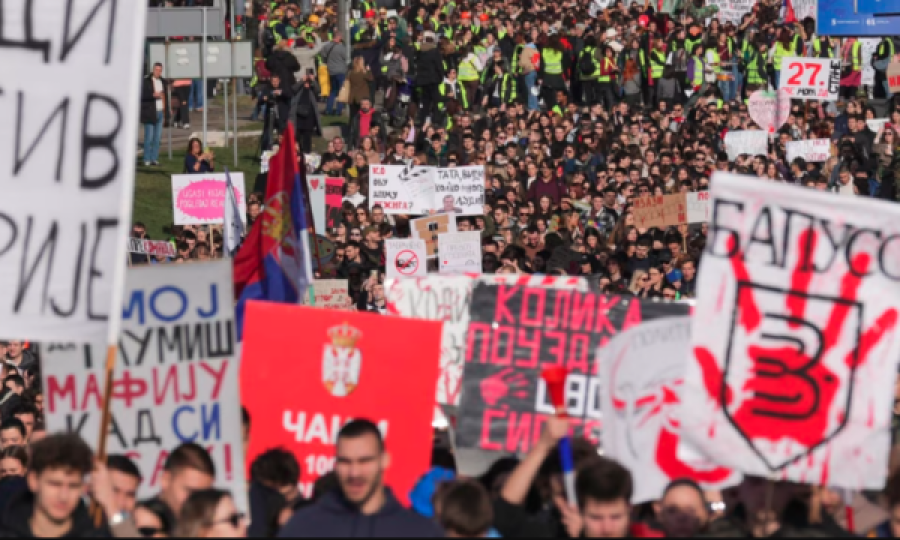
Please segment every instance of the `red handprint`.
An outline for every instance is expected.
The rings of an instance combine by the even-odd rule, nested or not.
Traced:
[[[528,379],[521,373],[514,372],[512,368],[505,368],[499,372],[481,381],[480,386],[483,399],[490,406],[494,406],[502,399],[509,395],[516,398],[521,399],[527,398],[529,395],[528,389],[523,387],[528,384]]]
[[[872,260],[866,252],[855,255],[850,263],[851,267],[840,280],[838,297],[829,297],[810,293],[813,271],[812,258],[818,238],[814,231],[806,230],[800,235],[797,248],[800,255],[792,275],[790,291],[754,284],[751,280],[740,250],[735,250],[734,238],[729,240],[729,252],[734,252],[731,263],[737,282],[737,328],[747,333],[745,352],[734,352],[734,334],[729,345],[730,355],[739,358],[744,354],[751,362],[750,374],[740,389],[733,389],[724,378],[716,358],[709,349],[698,347],[694,351],[702,371],[705,389],[717,402],[736,429],[752,444],[759,439],[775,442],[787,438],[793,439],[806,448],[805,453],[826,442],[840,431],[846,421],[853,388],[847,392],[847,405],[836,422],[831,422],[832,404],[842,382],[825,361],[835,355],[844,355],[843,361],[851,373],[845,382],[853,385],[853,372],[867,361],[872,350],[897,323],[896,309],[885,310],[866,331],[861,331],[861,306],[857,301],[859,288]],[[858,345],[841,350],[838,346],[851,312],[857,314]],[[757,295],[784,295],[785,312],[762,312],[757,301]],[[822,314],[807,307],[811,301],[828,301],[832,307],[823,328],[810,321]],[[772,470],[777,470],[806,454],[791,457],[781,465],[771,463],[759,454]],[[728,370],[731,357],[723,363]]]

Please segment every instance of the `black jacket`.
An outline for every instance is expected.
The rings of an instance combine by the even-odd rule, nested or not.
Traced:
[[[29,523],[34,511],[34,495],[26,489],[13,498],[4,510],[2,521],[0,525],[0,537],[7,538],[35,538]],[[111,538],[112,534],[104,524],[100,528],[94,527],[94,522],[84,503],[80,501],[74,512],[72,527],[63,537],[68,538]]]
[[[270,71],[272,75],[278,75],[281,80],[281,88],[292,88],[297,82],[295,73],[301,69],[301,67],[296,57],[291,52],[283,50],[275,50],[266,61],[266,68]]]
[[[156,97],[153,97],[154,91],[154,86],[152,80],[152,75],[148,75],[143,80],[141,89],[140,108],[140,123],[157,123]],[[168,80],[161,78],[163,86],[163,92],[168,96]]]
[[[422,45],[416,56],[416,85],[421,86],[435,84],[439,84],[444,78],[443,60],[441,54],[434,44],[428,43]]]
[[[386,538],[391,537],[443,537],[443,533],[436,524],[428,519],[405,508],[398,502],[389,488],[385,488],[386,501],[380,511],[373,515],[363,515],[354,507],[337,491],[326,494],[315,504],[300,510],[292,516],[279,533],[279,538],[350,537]]]

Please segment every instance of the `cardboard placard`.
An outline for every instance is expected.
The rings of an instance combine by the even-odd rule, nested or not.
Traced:
[[[451,214],[437,214],[439,215],[430,216],[412,220],[410,222],[412,237],[424,239],[426,243],[426,253],[428,258],[433,258],[437,256],[438,242],[438,235],[449,232],[456,232],[456,218]]]
[[[171,179],[174,219],[175,225],[192,225],[223,224],[226,199],[225,194],[227,179],[225,173],[206,173],[204,174],[188,174],[172,175]],[[247,206],[244,175],[240,172],[230,173],[235,196],[238,203],[242,220],[246,223]]]
[[[317,308],[336,309],[352,309],[353,307],[348,290],[348,279],[315,279],[312,284],[312,292],[314,295],[314,302],[310,301],[309,291],[305,296],[305,305],[309,305]]]

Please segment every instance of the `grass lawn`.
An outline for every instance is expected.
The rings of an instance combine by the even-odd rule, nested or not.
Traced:
[[[153,239],[164,239],[169,237],[167,230],[173,223],[173,207],[171,189],[171,175],[183,172],[185,151],[183,147],[173,145],[172,160],[168,159],[168,151],[164,140],[160,153],[160,167],[145,167],[141,160],[136,168],[135,188],[133,203],[133,221],[141,221],[146,225],[148,236]],[[259,163],[257,159],[258,137],[238,137],[238,166],[233,166],[233,148],[215,148],[217,171],[223,171],[226,165],[231,172],[243,172],[247,189],[252,190],[254,180],[259,171]],[[322,117],[322,123],[326,126],[335,125],[346,122],[346,117]],[[321,153],[327,144],[323,138],[313,138],[314,151]],[[254,123],[239,130],[262,130],[262,123]]]

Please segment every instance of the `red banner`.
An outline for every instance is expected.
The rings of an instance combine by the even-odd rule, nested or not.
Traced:
[[[400,500],[405,502],[414,483],[429,467],[432,442],[431,428],[440,358],[442,327],[440,322],[390,317],[367,313],[353,313],[262,302],[250,302],[247,309],[241,370],[241,399],[251,416],[252,425],[247,463],[266,450],[280,446],[293,450],[301,466],[301,490],[308,496],[316,479],[332,469],[334,462],[334,442],[341,427],[352,418],[366,418],[378,424],[391,457],[391,465],[384,477]]]

